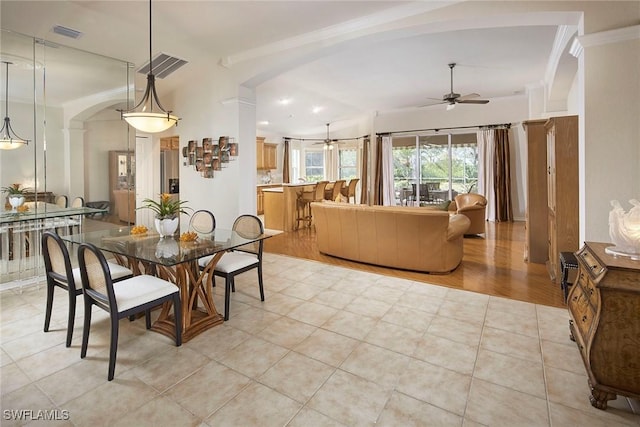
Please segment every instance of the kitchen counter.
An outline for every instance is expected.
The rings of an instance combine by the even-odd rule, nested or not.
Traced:
[[[264,220],[266,228],[285,231],[292,231],[297,229],[297,225],[298,194],[303,191],[311,191],[315,188],[315,183],[304,183],[300,184],[280,184],[280,186],[262,189],[264,200]]]

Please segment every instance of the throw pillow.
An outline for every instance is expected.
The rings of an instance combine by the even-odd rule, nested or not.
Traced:
[[[447,211],[451,202],[452,201],[448,200],[446,201],[445,201],[436,205],[435,206],[436,209],[440,210]]]

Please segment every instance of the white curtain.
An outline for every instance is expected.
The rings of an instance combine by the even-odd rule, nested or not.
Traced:
[[[392,136],[382,136],[382,168],[383,190],[383,205],[395,206],[396,204],[394,180],[394,172],[392,146]]]
[[[478,193],[484,196],[487,200],[486,215],[486,219],[492,221],[496,221],[496,212],[495,207],[496,203],[495,186],[494,188],[495,176],[495,162],[494,158],[495,148],[495,141],[494,130],[481,130],[477,132],[478,160]]]

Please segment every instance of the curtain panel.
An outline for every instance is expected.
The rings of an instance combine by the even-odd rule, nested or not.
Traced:
[[[494,145],[493,130],[488,129],[477,131],[478,168],[478,193],[482,195],[487,199],[486,214],[486,220],[495,221],[495,188],[493,184],[495,175],[494,152],[495,152]]]
[[[283,183],[290,183],[290,141],[286,138],[284,139],[283,162]]]
[[[485,129],[477,132],[478,156],[478,192],[487,198],[486,219],[492,221],[513,221],[513,216],[511,195],[509,129]]]
[[[382,137],[378,136],[376,140],[376,147],[375,166],[373,184],[373,190],[374,192],[373,197],[372,204],[377,205],[383,205],[383,189],[382,166]]]
[[[370,147],[370,140],[368,137],[363,140],[362,162],[361,167],[361,193],[360,204],[369,204],[369,197],[368,174],[369,155]]]
[[[513,216],[511,194],[510,165],[510,154],[509,129],[495,129],[494,132],[495,145],[494,146],[495,152],[494,156],[495,160],[495,169],[494,190],[496,198],[495,201],[495,209],[496,221],[513,221]]]

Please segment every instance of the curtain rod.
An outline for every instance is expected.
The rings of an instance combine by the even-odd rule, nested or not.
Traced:
[[[511,123],[506,123],[502,124],[478,125],[470,126],[448,127],[435,128],[427,129],[421,129],[401,131],[390,132],[376,133],[377,136],[384,136],[396,134],[407,133],[424,132],[429,131],[433,131],[437,132],[445,130],[470,129],[476,128],[480,130],[484,129],[488,129],[503,128],[509,129],[512,125]]]
[[[315,138],[303,138],[287,137],[283,137],[284,140],[308,141],[323,142],[327,141],[325,140],[327,139]],[[365,135],[363,136],[356,137],[350,138],[329,138],[331,143],[332,142],[336,142],[362,139],[369,138],[369,135]]]

